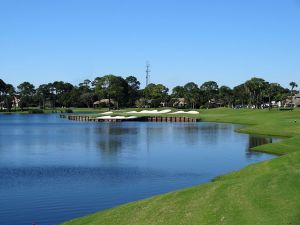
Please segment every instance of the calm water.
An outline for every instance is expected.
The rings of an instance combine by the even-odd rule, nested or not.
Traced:
[[[243,167],[249,164],[272,158],[274,156],[248,151],[250,147],[275,141],[270,138],[249,136],[250,135],[235,133],[236,125],[212,123],[151,123],[147,122],[111,123],[96,123],[74,122],[61,119],[56,115],[0,115],[0,224],[31,225],[34,221],[37,225],[56,224],[74,218],[131,201],[209,181],[214,177]]]

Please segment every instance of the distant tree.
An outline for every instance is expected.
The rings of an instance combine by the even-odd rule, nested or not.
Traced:
[[[166,95],[168,91],[168,88],[161,84],[156,84],[150,83],[144,90],[144,94],[147,99],[162,99],[164,95]]]
[[[109,100],[109,108],[111,104],[111,99],[113,99],[116,104],[117,109],[120,106],[125,106],[128,100],[128,83],[121,77],[110,74],[111,75],[106,75],[102,77],[98,77],[94,80],[93,84],[95,87],[95,92],[99,99],[106,98]]]
[[[5,101],[5,105],[8,111],[11,111],[12,105],[13,104],[15,108],[16,111],[16,104],[17,106],[16,97],[16,91],[13,85],[11,84],[6,84],[6,88],[5,91],[6,95],[4,101]]]
[[[137,100],[136,101],[135,103],[136,107],[141,108],[145,107],[147,104],[147,100],[145,98],[141,98]]]
[[[293,91],[295,87],[299,87],[298,86],[294,81],[290,82],[289,84],[291,87],[291,98],[293,95]]]
[[[92,83],[89,79],[86,79],[81,83],[79,85],[78,91],[79,90],[81,94],[88,93],[92,92],[93,91],[91,87]]]
[[[133,106],[139,97],[139,93],[140,83],[137,79],[137,78],[133,76],[129,76],[125,79],[128,85],[128,104],[129,106]]]
[[[45,109],[45,107],[47,100],[50,100],[51,94],[50,89],[50,85],[46,84],[43,84],[39,86],[36,91],[36,96],[39,103],[40,108]]]
[[[237,105],[244,106],[247,102],[248,104],[249,99],[249,95],[245,87],[245,84],[241,84],[233,88],[233,101],[235,105]]]
[[[1,78],[0,81],[0,103],[3,102],[3,104],[2,106],[8,111],[10,111],[12,107],[12,105],[13,103],[16,107],[15,96],[16,92],[14,86],[10,84],[6,84]],[[0,109],[2,109],[1,107]]]
[[[88,79],[86,79],[81,83],[79,85],[81,88],[82,86],[85,87],[90,88],[90,84],[93,83]]]
[[[221,86],[219,89],[219,100],[221,100],[223,104],[228,106],[229,108],[231,104],[232,106],[233,100],[233,90],[227,86]]]
[[[203,83],[200,87],[192,81],[182,86],[177,86],[172,89],[172,95],[168,94],[169,89],[162,84],[150,84],[143,90],[140,89],[140,83],[135,76],[129,76],[124,78],[110,74],[100,77],[96,77],[93,81],[86,79],[77,86],[61,81],[54,81],[56,82],[41,85],[35,90],[34,85],[28,82],[24,82],[17,87],[17,93],[13,86],[6,83],[0,78],[0,96],[1,108],[11,109],[12,105],[16,105],[16,96],[19,96],[20,100],[19,104],[21,108],[38,105],[44,109],[49,101],[52,107],[91,107],[95,100],[108,99],[109,104],[114,101],[114,106],[118,108],[120,106],[125,107],[137,105],[142,106],[149,105],[156,107],[162,103],[171,102],[170,98],[184,98],[188,108],[195,108],[205,104],[209,107],[212,100],[218,101],[223,106],[243,105],[247,104],[258,108],[268,102],[271,108],[271,101],[283,101],[291,97],[296,93],[295,88],[299,86],[294,82],[290,82],[291,89],[286,89],[275,83],[269,83],[261,78],[254,77],[244,83],[237,86],[232,89],[226,86],[219,87],[215,81],[208,81]]]
[[[92,83],[93,86],[95,91],[95,94],[98,100],[105,99],[107,98],[108,100],[108,106],[110,110],[111,104],[111,98],[109,93],[110,79],[107,77],[96,77]]]
[[[95,95],[94,94],[90,92],[87,92],[80,95],[80,103],[84,104],[86,107],[90,108],[92,106],[95,99]]]
[[[155,84],[151,83],[143,90],[143,94],[148,101],[149,99],[152,103],[152,107],[157,107],[159,106],[161,102],[166,102],[168,98],[168,93],[169,89],[163,85],[161,84]]]
[[[54,85],[54,83],[48,83],[47,85],[50,91],[49,99],[50,101],[51,107],[54,109],[56,107],[57,95],[56,89]]]
[[[60,107],[69,107],[72,103],[70,98],[72,90],[74,89],[74,86],[72,84],[63,82],[64,81],[55,81],[52,85],[52,92],[55,96],[56,104]]]
[[[249,105],[255,105],[256,108],[259,108],[259,105],[262,103],[264,91],[267,85],[266,81],[265,80],[261,78],[254,77],[249,80],[245,82],[245,87],[247,91],[249,94]]]
[[[184,98],[185,94],[185,90],[183,86],[177,86],[172,89],[172,94],[170,95],[174,98]]]
[[[1,78],[0,81],[0,91],[1,93],[5,91],[6,85],[6,84]]]
[[[91,86],[93,82],[92,83],[89,79],[85,79],[82,83],[79,84],[79,87],[74,87],[74,89],[71,95],[74,96],[79,96],[79,99],[75,100],[75,105],[80,106],[84,106],[90,108],[95,100],[95,94],[93,89]]]
[[[197,104],[199,100],[199,89],[197,84],[193,82],[188,82],[190,83],[185,84],[183,88],[184,88],[184,97],[188,105],[188,107],[190,107],[194,109]]]
[[[213,81],[206,81],[208,82],[204,82],[200,87],[200,91],[201,89],[202,91],[203,92],[205,101],[208,102],[213,99],[216,99],[218,94],[218,86],[217,82]]]
[[[264,91],[265,91],[266,96],[268,99],[268,105],[269,111],[272,107],[272,99],[275,99],[276,94],[280,92],[282,89],[282,88],[279,84],[275,83],[270,83],[266,82],[266,86]]]
[[[0,81],[0,106],[1,106],[0,110],[2,110],[2,106],[3,96],[5,92],[6,88],[6,84],[1,78]]]
[[[28,82],[24,82],[17,86],[19,95],[20,97],[20,108],[23,110],[24,107],[28,107],[28,106],[32,105],[33,101],[33,97],[35,93],[35,89],[34,85]]]

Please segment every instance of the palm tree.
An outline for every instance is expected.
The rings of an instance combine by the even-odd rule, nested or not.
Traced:
[[[280,92],[278,91],[280,87],[280,85],[276,83],[270,83],[266,82],[265,95],[268,99],[269,109],[270,111],[272,107],[271,99],[275,97],[276,93]]]
[[[292,82],[291,81],[289,85],[291,86],[291,98],[292,100],[293,92],[294,88],[299,86],[293,81]]]
[[[11,111],[12,106],[14,106],[15,107],[15,111],[16,111],[16,96],[15,98],[16,91],[13,85],[9,84],[6,84],[5,97],[5,102],[7,110],[7,111]]]
[[[266,82],[265,80],[261,78],[254,77],[247,81],[246,81],[244,85],[246,90],[250,97],[249,98],[249,104],[250,106],[254,105],[257,109],[258,108],[261,103],[263,95],[263,90],[264,90],[266,86]]]

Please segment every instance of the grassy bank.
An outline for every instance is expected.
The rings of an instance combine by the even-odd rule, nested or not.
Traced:
[[[186,224],[191,225],[195,224],[250,225],[271,225],[300,224],[300,110],[289,111],[247,110],[215,109],[211,110],[201,110],[198,116],[205,121],[212,121],[244,124],[248,125],[238,131],[243,132],[290,137],[280,142],[257,147],[256,150],[278,154],[281,157],[248,166],[241,170],[218,177],[213,182],[157,196],[143,200],[127,204],[64,223],[75,225],[75,224],[128,225],[163,225]]]
[[[108,108],[51,108],[41,109],[37,107],[33,107],[31,108],[26,108],[22,110],[19,108],[16,110],[14,109],[9,112],[5,111],[0,111],[0,115],[3,114],[27,114],[46,113],[69,113],[67,112],[76,113],[99,113],[104,112],[108,110]]]

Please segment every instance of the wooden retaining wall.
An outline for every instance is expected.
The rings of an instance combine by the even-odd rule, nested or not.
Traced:
[[[187,117],[170,117],[164,116],[166,117],[160,116],[150,116],[138,117],[134,119],[116,119],[112,118],[102,119],[94,117],[78,115],[67,115],[63,114],[59,116],[62,118],[65,118],[69,120],[78,121],[100,122],[116,122],[135,121],[139,121],[158,122],[196,122],[200,121],[199,119]]]
[[[166,117],[156,116],[158,117],[154,116],[151,116],[147,117],[147,120],[151,122],[198,122],[198,119],[194,118],[186,117]]]

